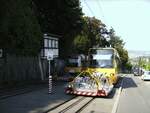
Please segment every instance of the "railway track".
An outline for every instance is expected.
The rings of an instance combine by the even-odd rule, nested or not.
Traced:
[[[44,113],[81,113],[82,111],[83,110],[96,98],[90,97],[77,96],[68,101],[64,102],[64,103],[57,106],[53,108],[52,108],[46,112]]]
[[[0,91],[0,100],[7,99],[7,98],[19,95],[31,92],[42,88],[44,87],[41,85],[39,86],[28,86],[20,87],[13,89],[5,89]]]

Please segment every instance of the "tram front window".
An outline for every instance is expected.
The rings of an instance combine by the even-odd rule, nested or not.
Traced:
[[[95,67],[104,68],[113,68],[113,64],[112,60],[91,60],[90,63],[90,67],[97,68]]]

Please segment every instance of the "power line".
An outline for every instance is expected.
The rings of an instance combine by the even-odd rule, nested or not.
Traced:
[[[100,2],[100,0],[96,0],[97,2],[102,15],[102,17],[107,24],[107,22],[106,17],[105,17],[102,6]]]
[[[100,2],[100,0],[96,0],[98,6],[102,15],[102,17],[105,23],[107,23],[107,20],[104,14],[104,12],[102,6]],[[84,0],[84,2],[90,12],[94,17],[95,15],[93,11],[89,5],[86,0]],[[101,2],[102,2],[102,1],[101,0]]]
[[[93,16],[95,16],[94,13],[86,1],[87,0],[84,0],[84,2]]]

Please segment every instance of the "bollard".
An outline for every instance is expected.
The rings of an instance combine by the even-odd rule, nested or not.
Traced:
[[[49,88],[48,93],[51,94],[52,92],[52,76],[50,74],[49,79]]]

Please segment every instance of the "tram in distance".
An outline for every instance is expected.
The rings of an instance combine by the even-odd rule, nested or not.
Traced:
[[[89,96],[108,96],[114,87],[118,80],[118,75],[120,64],[120,60],[119,56],[117,52],[114,48],[92,48],[89,50],[88,57],[88,67],[74,78],[73,81],[69,82],[65,89],[65,92],[68,94],[82,95]]]
[[[72,56],[68,56],[65,61],[66,61],[66,62],[65,66],[66,64],[64,71],[65,71],[65,75],[69,78],[72,79],[78,75],[81,71],[85,69],[85,64],[84,66],[85,58],[84,57],[86,56],[80,55],[70,55]]]

